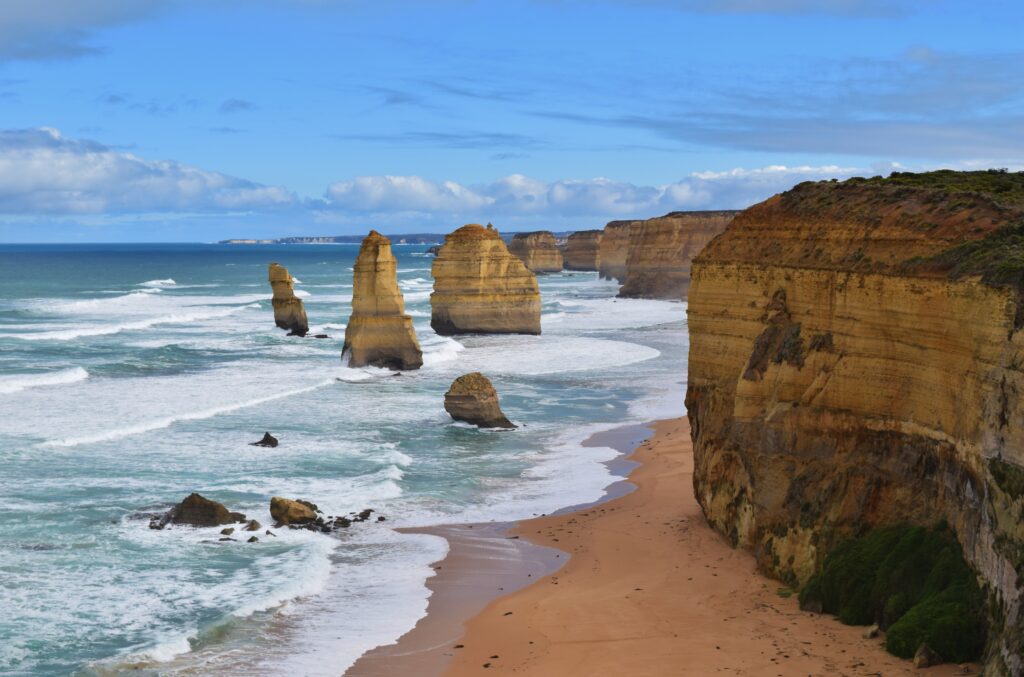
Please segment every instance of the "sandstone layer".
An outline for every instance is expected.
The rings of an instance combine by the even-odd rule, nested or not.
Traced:
[[[600,278],[623,282],[626,274],[626,262],[629,248],[630,230],[633,221],[611,221],[605,227],[600,241],[598,267]]]
[[[529,271],[519,258],[511,254],[496,229],[469,223],[446,236],[445,242],[432,265],[434,290],[431,296],[432,315],[431,326],[440,335],[451,335],[463,333],[511,333],[540,334],[540,292],[535,275]]]
[[[369,365],[397,370],[417,369],[423,365],[422,353],[415,334],[411,317],[405,313],[404,300],[397,281],[397,261],[392,253],[390,239],[372,230],[363,241],[353,269],[353,289],[352,312],[346,327],[343,354],[348,353],[350,366],[357,367]]]
[[[619,296],[630,298],[685,299],[689,290],[692,259],[717,235],[722,232],[737,212],[733,211],[694,211],[690,212],[674,212],[661,217],[634,222],[629,231],[629,243],[626,261],[626,272]]]
[[[985,674],[1022,674],[1021,577],[1024,572],[1024,354],[1021,244],[1024,240],[1024,174],[935,172],[927,174],[804,184],[742,212],[694,261],[689,299],[690,350],[687,401],[695,452],[694,490],[710,523],[738,545],[752,549],[762,568],[797,586],[807,581],[838,542],[874,526],[898,523],[932,526],[943,520],[953,528],[968,560],[990,595],[991,615]]]
[[[598,230],[572,232],[568,237],[564,255],[564,266],[565,270],[598,271],[600,256],[600,247],[603,231]]]
[[[516,428],[501,411],[497,394],[490,380],[477,371],[457,377],[445,395],[444,405],[447,412],[455,419],[485,428]]]
[[[269,267],[269,280],[273,293],[272,301],[275,322],[278,327],[289,330],[290,333],[304,337],[309,330],[307,318],[303,303],[294,293],[294,283],[287,269],[277,263],[271,263]]]
[[[513,237],[508,246],[510,252],[520,258],[530,271],[536,273],[560,272],[563,268],[563,256],[558,247],[556,238],[549,230],[524,233],[516,233]]]

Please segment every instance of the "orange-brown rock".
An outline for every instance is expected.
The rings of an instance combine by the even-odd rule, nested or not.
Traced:
[[[626,262],[628,253],[630,229],[634,221],[612,221],[606,225],[600,242],[598,267],[600,278],[623,282],[626,274]]]
[[[661,217],[635,222],[630,227],[625,279],[619,293],[619,297],[665,299],[685,299],[690,286],[690,271],[692,259],[715,236],[722,232],[737,212],[733,211],[694,211],[690,212],[674,212]]]
[[[453,419],[465,422],[485,428],[516,428],[501,411],[496,391],[490,380],[477,371],[457,377],[445,395],[444,407]]]
[[[317,520],[317,509],[315,505],[301,499],[297,500],[276,496],[271,498],[270,507],[271,516],[280,524],[305,524]]]
[[[303,337],[309,330],[307,318],[303,303],[294,293],[294,283],[287,269],[277,263],[271,263],[269,267],[269,280],[273,292],[272,303],[274,311],[275,322],[278,327],[289,330],[289,332]]]
[[[572,232],[568,237],[564,254],[564,268],[567,270],[598,271],[600,255],[600,245],[604,231],[598,230]]]
[[[563,256],[558,247],[556,237],[549,231],[535,231],[537,232],[516,233],[513,237],[508,246],[510,252],[520,258],[530,271],[536,273],[560,272],[563,268]]]
[[[434,290],[431,296],[432,315],[431,326],[440,335],[450,335],[464,333],[511,333],[540,334],[540,295],[536,278],[516,256],[512,255],[495,229],[475,224],[468,224],[447,235],[444,244],[432,265]]]
[[[879,179],[806,183],[744,211],[694,260],[688,305],[690,337],[687,404],[695,447],[695,492],[710,523],[738,545],[751,548],[764,569],[796,585],[806,582],[838,542],[873,526],[903,522],[930,527],[943,520],[953,528],[972,567],[992,597],[986,674],[1024,674],[1021,573],[1024,569],[1024,284],[1024,174],[936,172]]]
[[[404,300],[397,281],[397,261],[392,253],[390,239],[372,230],[363,241],[353,268],[353,289],[352,312],[346,327],[343,354],[349,354],[349,365],[356,367],[369,365],[397,370],[417,369],[423,365],[422,353],[415,334],[411,317],[405,313]]]

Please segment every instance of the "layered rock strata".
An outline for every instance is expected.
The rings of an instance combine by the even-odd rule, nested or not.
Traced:
[[[500,407],[497,394],[490,380],[477,371],[457,377],[445,395],[444,406],[453,419],[469,423],[484,428],[516,428],[503,413]]]
[[[590,230],[571,233],[568,237],[564,255],[564,266],[565,270],[597,271],[599,267],[600,255],[600,246],[603,234],[602,230]]]
[[[269,280],[273,293],[272,301],[275,322],[278,327],[289,330],[290,333],[304,337],[309,331],[308,321],[303,303],[294,293],[294,283],[287,269],[277,263],[271,263],[269,267]]]
[[[603,230],[599,248],[599,256],[598,267],[600,278],[623,282],[626,274],[626,262],[628,253],[630,228],[634,221],[612,221],[607,224]]]
[[[874,526],[898,523],[932,526],[944,520],[953,530],[992,601],[986,674],[1022,674],[1021,583],[1024,578],[1024,306],[1021,295],[1024,278],[1024,174],[935,172],[927,174],[802,184],[743,212],[694,259],[689,300],[690,351],[686,402],[694,441],[696,494],[710,523],[740,546],[751,548],[764,569],[798,586],[807,581],[835,545]]]
[[[422,353],[415,334],[411,317],[405,313],[404,300],[397,281],[397,262],[391,250],[390,239],[372,230],[363,241],[354,266],[352,312],[346,327],[343,354],[349,354],[349,365],[356,367],[369,365],[397,370],[417,369],[423,365]]]
[[[445,243],[432,264],[434,290],[431,296],[432,315],[431,326],[440,335],[451,335],[463,333],[511,333],[540,334],[540,295],[536,278],[516,256],[512,255],[495,229],[469,223],[446,236]]]
[[[692,212],[674,212],[661,217],[634,222],[630,228],[625,277],[618,296],[629,298],[685,299],[690,285],[690,273],[692,260],[712,238],[722,232],[737,212],[733,211],[696,211]]]
[[[507,247],[511,253],[520,258],[530,271],[536,273],[545,273],[558,272],[563,269],[563,255],[559,249],[555,236],[549,230],[524,233],[516,233]]]

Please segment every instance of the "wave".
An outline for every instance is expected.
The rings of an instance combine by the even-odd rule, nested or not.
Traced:
[[[126,331],[135,331],[147,329],[157,325],[166,324],[185,324],[205,320],[230,316],[242,310],[261,307],[257,304],[250,304],[244,306],[190,313],[174,314],[118,324],[100,325],[60,330],[19,333],[6,333],[0,334],[0,338],[10,338],[33,341],[38,340],[69,341],[79,338],[109,335],[120,333]]]
[[[119,439],[169,427],[177,422],[202,420],[269,402],[310,392],[334,383],[334,380],[326,380],[307,387],[282,392],[267,396],[195,412],[186,413],[154,419],[140,423],[91,435],[51,440],[38,444],[42,447],[70,447]]]
[[[173,279],[167,278],[169,279],[160,279],[150,280],[139,284],[140,287],[153,288],[164,288],[174,286],[177,284]]]
[[[67,369],[37,374],[25,374],[0,377],[0,394],[9,394],[19,392],[26,389],[38,387],[71,384],[89,378],[89,372],[80,366]]]

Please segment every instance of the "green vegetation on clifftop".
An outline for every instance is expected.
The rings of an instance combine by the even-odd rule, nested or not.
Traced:
[[[975,576],[964,560],[960,545],[947,527],[930,530],[919,527],[899,525],[875,529],[863,536],[845,542],[828,555],[820,572],[807,583],[799,595],[801,608],[819,608],[824,612],[836,614],[843,623],[854,625],[877,623],[886,631],[886,649],[898,657],[911,658],[921,643],[926,643],[946,661],[961,662],[979,659],[986,640],[985,602]]]

